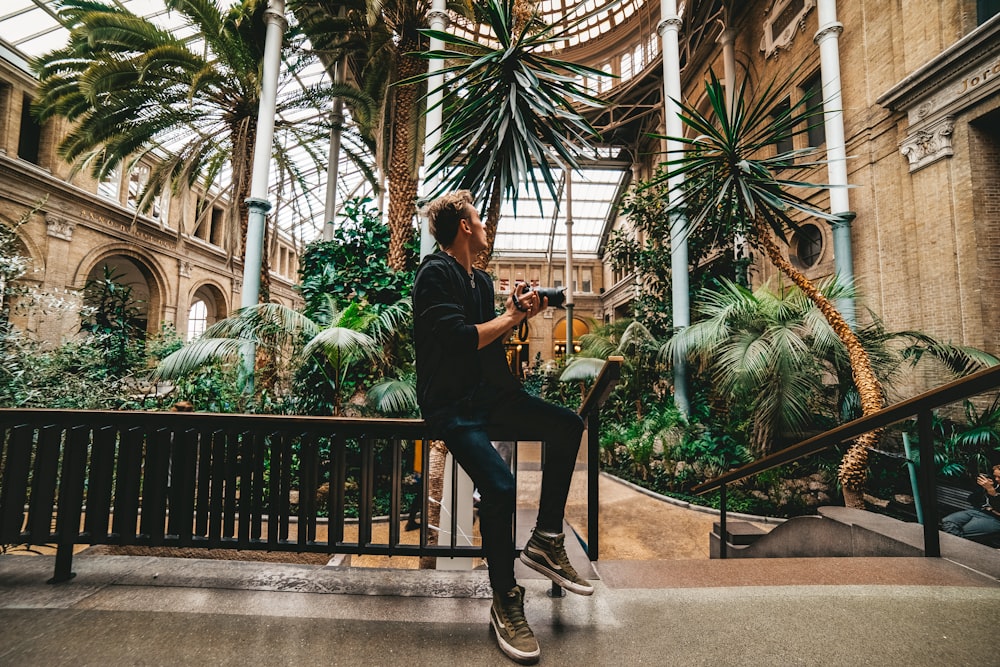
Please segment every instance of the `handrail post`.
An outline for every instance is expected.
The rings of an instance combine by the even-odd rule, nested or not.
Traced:
[[[936,491],[932,414],[930,409],[924,409],[917,414],[919,440],[920,464],[919,472],[920,492],[923,497],[923,517],[924,549],[926,557],[941,557],[940,541],[936,503]]]
[[[728,557],[727,538],[727,487],[724,483],[720,488],[720,559],[725,559]]]
[[[599,411],[594,410],[586,418],[588,450],[588,461],[587,465],[588,485],[587,555],[591,561],[597,561],[599,554],[599,473],[600,461],[599,442],[600,422]]]

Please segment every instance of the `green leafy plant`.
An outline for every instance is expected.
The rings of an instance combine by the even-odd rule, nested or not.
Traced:
[[[478,23],[491,31],[495,41],[480,42],[443,31],[422,30],[423,35],[441,40],[445,49],[414,54],[421,58],[444,61],[441,71],[445,81],[435,92],[442,94],[443,128],[425,179],[437,183],[436,194],[451,189],[470,189],[484,208],[488,247],[477,260],[484,267],[492,251],[503,198],[516,202],[519,184],[529,184],[541,209],[543,184],[551,198],[558,200],[556,165],[577,169],[579,157],[592,151],[591,142],[598,134],[577,109],[604,105],[603,101],[588,92],[577,78],[609,76],[600,70],[552,57],[551,50],[605,7],[586,11],[581,4],[570,10],[564,20],[550,26],[519,13],[515,0],[487,0],[479,6]],[[399,86],[425,82],[429,75],[425,74],[400,82]]]
[[[108,371],[115,376],[122,376],[135,367],[140,361],[144,352],[142,344],[145,332],[138,322],[140,311],[132,286],[121,282],[122,274],[115,273],[114,269],[106,265],[102,267],[103,277],[87,281],[84,291],[84,309],[81,330],[91,334],[103,350]]]

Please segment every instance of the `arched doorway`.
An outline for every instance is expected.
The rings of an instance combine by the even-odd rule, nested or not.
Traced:
[[[219,288],[211,284],[203,284],[196,289],[192,295],[188,311],[185,340],[190,341],[202,335],[208,327],[225,317],[227,310],[224,295]]]
[[[135,335],[143,340],[150,331],[150,326],[158,324],[150,321],[151,303],[155,297],[155,286],[151,286],[147,277],[150,273],[149,269],[136,259],[122,255],[110,255],[95,264],[87,274],[84,292],[84,305],[97,310],[90,316],[99,322],[106,319],[119,319],[124,316]]]
[[[555,323],[553,330],[553,351],[555,358],[561,358],[565,356],[566,352],[566,320],[565,317]],[[573,319],[572,331],[571,352],[575,353],[580,351],[580,340],[583,335],[590,333],[590,326],[582,319],[575,317]]]

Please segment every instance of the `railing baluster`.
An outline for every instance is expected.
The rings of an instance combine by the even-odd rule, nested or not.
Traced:
[[[168,429],[160,428],[147,435],[146,460],[143,472],[142,505],[142,513],[140,523],[140,531],[149,541],[152,546],[163,545],[166,522],[166,498],[168,482],[171,433]]]
[[[91,431],[90,426],[78,425],[68,431],[63,456],[60,478],[57,525],[57,550],[54,577],[48,581],[53,584],[66,581],[75,575],[71,572],[73,549],[79,535],[84,492],[84,488]]]
[[[728,555],[727,516],[727,487],[724,483],[720,489],[720,519],[719,523],[720,527],[720,559],[726,559]]]
[[[236,535],[237,493],[238,465],[241,441],[252,437],[250,433],[233,431],[228,433],[226,447],[224,489],[222,539],[232,542]]]
[[[391,455],[390,496],[389,529],[388,543],[390,557],[393,553],[394,547],[400,543],[400,522],[402,487],[402,447],[404,441],[398,439],[388,440],[391,448]]]
[[[358,531],[358,543],[359,547],[371,544],[373,512],[374,488],[374,463],[373,440],[367,436],[360,441],[361,451],[358,509],[359,518]]]
[[[90,544],[99,544],[105,542],[108,534],[111,500],[117,430],[111,426],[100,426],[95,429],[91,454],[90,474],[87,485],[86,515],[84,522],[84,535],[90,537]]]
[[[212,436],[208,505],[208,539],[210,548],[217,548],[221,547],[223,499],[225,467],[225,452],[229,433],[224,431],[218,431]]]
[[[345,534],[344,528],[346,509],[345,505],[346,461],[346,445],[345,438],[342,432],[338,431],[331,442],[331,458],[332,466],[330,477],[328,524],[329,539],[331,546],[343,543]]]
[[[178,537],[179,546],[189,546],[193,542],[195,498],[197,483],[197,459],[199,435],[206,436],[193,429],[175,432],[173,441],[170,480],[170,508],[169,533]]]
[[[314,435],[310,433],[299,436],[300,467],[298,521],[297,541],[300,546],[315,541],[316,533],[316,510],[315,491],[317,487],[316,479],[317,455],[317,443]]]
[[[116,477],[115,499],[113,523],[113,528],[120,544],[130,545],[135,543],[137,534],[137,524],[142,463],[143,442],[145,434],[140,427],[132,427],[119,434],[119,456]]]
[[[56,490],[62,442],[64,436],[62,428],[53,425],[44,426],[37,431],[37,443],[32,478],[27,531],[37,545],[51,542],[53,512],[56,501]]]
[[[600,423],[600,416],[598,410],[593,410],[586,416],[587,432],[587,452],[588,460],[587,479],[588,501],[587,538],[587,555],[591,561],[597,561],[599,554],[599,489],[600,455],[599,435]]]
[[[28,497],[29,485],[29,476],[34,428],[23,423],[5,430],[6,442],[6,463],[2,479],[3,484],[0,493],[0,541],[4,544],[21,543],[25,517],[24,507]]]
[[[263,515],[265,511],[265,496],[267,489],[264,476],[266,459],[268,454],[266,432],[258,431],[252,434],[252,460],[251,465],[253,470],[252,477],[251,509],[252,523],[250,538],[255,541],[260,541],[263,536]]]

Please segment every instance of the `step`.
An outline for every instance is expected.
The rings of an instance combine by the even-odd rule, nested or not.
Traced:
[[[726,540],[729,545],[743,546],[751,544],[762,536],[767,534],[767,531],[751,523],[744,521],[728,521],[726,527]],[[721,535],[721,526],[720,522],[713,522],[713,530],[716,535]]]

